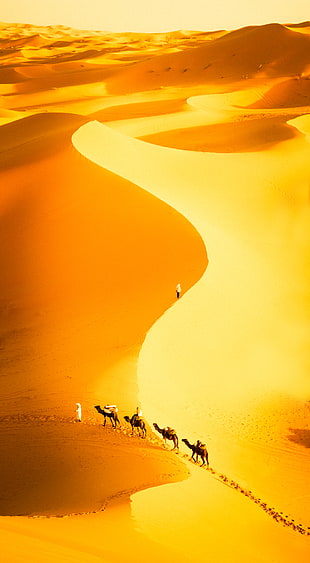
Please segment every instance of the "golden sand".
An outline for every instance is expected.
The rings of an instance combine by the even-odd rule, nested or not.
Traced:
[[[1,240],[1,468],[0,531],[5,561],[120,561],[209,561],[228,563],[307,561],[309,550],[309,225],[310,38],[308,25],[266,25],[219,33],[119,34],[1,24],[0,116]],[[181,438],[208,442],[210,469],[195,467]],[[170,452],[151,428],[154,422],[178,430],[180,453]],[[147,423],[147,440],[133,435],[123,416],[132,414],[140,404]],[[114,431],[92,407],[117,402],[122,426]],[[82,423],[76,422],[76,402],[82,403]],[[175,284],[182,283],[181,299],[176,300]]]

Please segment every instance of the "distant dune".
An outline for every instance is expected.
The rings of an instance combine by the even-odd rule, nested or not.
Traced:
[[[153,59],[143,61],[136,65],[134,69],[129,69],[107,81],[110,93],[124,93],[128,91],[139,91],[143,89],[151,89],[161,86],[205,84],[223,82],[234,82],[255,77],[274,77],[295,75],[303,72],[309,64],[310,39],[308,35],[304,35],[286,28],[278,24],[271,24],[263,26],[251,27],[231,32],[213,40],[205,40],[204,44],[184,49],[174,53],[163,54]]]
[[[305,76],[283,81],[275,85],[265,93],[262,99],[249,106],[249,107],[258,109],[271,108],[305,107],[309,106],[310,102],[310,80],[309,76]]]

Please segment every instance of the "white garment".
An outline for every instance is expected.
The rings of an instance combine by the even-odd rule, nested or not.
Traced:
[[[118,412],[118,409],[116,405],[107,405],[103,407],[105,408],[104,409],[111,413],[114,412]]]
[[[80,421],[82,420],[82,408],[80,403],[76,403],[77,407],[76,411],[77,415],[77,420]]]

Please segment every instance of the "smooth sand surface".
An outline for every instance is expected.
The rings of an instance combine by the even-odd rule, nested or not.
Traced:
[[[1,285],[1,470],[0,533],[6,561],[137,561],[209,561],[228,563],[307,561],[309,551],[309,397],[309,184],[310,45],[309,24],[269,25],[219,33],[181,32],[148,35],[84,32],[67,28],[1,24],[2,67],[0,73]],[[182,438],[208,442],[210,469],[196,467]],[[130,414],[141,404],[147,424],[148,438],[133,437],[123,415]],[[155,421],[162,427],[169,425],[178,430],[180,453],[169,452],[151,426]],[[114,431],[92,407],[117,402],[122,426]],[[82,423],[76,422],[76,402],[82,403]],[[176,300],[175,286],[181,282],[181,299]]]

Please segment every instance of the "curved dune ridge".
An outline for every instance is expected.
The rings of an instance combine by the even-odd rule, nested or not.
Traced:
[[[150,195],[82,158],[66,142],[66,147],[50,156],[52,146],[47,149],[45,159],[24,165],[21,170],[27,181],[22,191],[16,187],[21,173],[13,168],[4,173],[7,196],[4,200],[1,230],[7,245],[2,247],[1,258],[4,274],[1,280],[2,310],[3,314],[2,337],[5,347],[2,357],[4,372],[2,413],[52,414],[57,417],[74,415],[75,400],[82,402],[86,419],[94,420],[93,406],[102,397],[119,401],[122,415],[136,403],[135,363],[139,349],[149,327],[175,299],[175,287],[178,274],[184,279],[184,292],[194,283],[206,266],[205,249],[198,235],[191,226],[172,209]],[[39,425],[37,438],[34,444],[36,456],[27,438],[27,448],[19,447],[24,463],[15,455],[16,445],[10,450],[2,443],[6,466],[2,481],[14,495],[2,501],[1,513],[55,513],[72,512],[72,497],[66,481],[71,478],[75,455],[71,449],[63,451],[63,477],[58,488],[54,490],[54,477],[48,487],[47,475],[54,472],[53,465],[58,457],[59,440],[57,427],[52,430],[49,442],[49,457],[51,467],[42,465],[46,456],[45,447],[38,451],[40,440],[44,441],[44,429]],[[99,503],[87,491],[87,498],[83,495],[80,504],[87,509]],[[15,427],[15,445],[28,433],[23,424]],[[32,472],[37,464],[40,468],[36,482],[26,478],[25,465]],[[25,126],[23,120],[13,124],[15,133],[18,126]],[[104,496],[97,484],[93,494]],[[74,431],[73,437],[81,447],[81,439]],[[46,483],[46,495],[39,492]],[[15,499],[15,494],[21,487],[23,492]],[[102,481],[102,470],[96,476]]]
[[[195,157],[190,165],[189,155],[185,158],[185,154],[178,154],[175,152],[168,154],[164,149],[147,146],[135,140],[126,138],[117,133],[113,133],[107,128],[94,123],[81,128],[79,132],[74,135],[74,144],[81,150],[86,150],[87,154],[96,162],[100,162],[112,170],[117,170],[127,177],[133,177],[136,181],[141,183],[146,181],[149,189],[159,190],[159,186],[166,186],[166,181],[162,174],[163,170],[167,171],[167,165],[164,165],[165,159],[168,159],[171,167],[175,170],[175,167],[181,164],[185,164],[182,168],[183,175],[186,168],[190,171],[195,170],[197,175],[198,166],[202,166],[202,158]],[[166,398],[168,406],[167,413],[162,405],[161,409],[167,418],[169,415],[168,410],[171,416],[171,410],[177,418],[177,411],[183,412],[180,403],[176,409],[172,409],[175,402],[175,397],[176,389],[180,382],[181,365],[178,361],[174,362],[173,358],[177,358],[180,354],[180,350],[176,344],[175,349],[167,348],[167,351],[170,356],[171,367],[170,376],[172,378],[171,385],[171,400],[169,400],[170,387],[165,379],[162,386],[156,377],[156,373],[158,369],[157,365],[155,371],[152,369],[150,364],[146,363],[143,356],[143,369],[149,371],[148,377],[153,376],[155,384],[151,386],[150,397],[147,393],[144,398],[155,403],[153,417],[158,410],[158,404],[159,398],[166,394]],[[255,372],[251,374],[251,394],[252,398],[257,393],[262,393],[262,391],[268,394],[275,389],[274,384],[280,390],[284,391],[288,390],[287,383],[295,393],[302,382],[302,380],[296,385],[293,377],[290,384],[289,380],[285,381],[285,376],[283,371],[278,381],[275,377],[270,381],[270,367],[272,371],[274,367],[267,363],[270,361],[270,350],[268,344],[268,350],[266,358],[266,364],[256,365],[258,369],[257,374],[257,380],[255,385]],[[212,400],[214,404],[218,400],[222,407],[225,400],[225,395],[230,401],[235,397],[249,397],[249,388],[246,386],[242,391],[241,386],[244,386],[245,381],[241,378],[240,362],[236,363],[237,374],[232,378],[233,369],[234,369],[229,358],[230,368],[227,372],[229,380],[226,377],[224,387],[220,387],[218,399],[216,399],[216,395],[212,389]],[[254,316],[250,323],[252,324],[255,318],[255,326],[254,339],[250,346],[253,350],[250,354],[254,354],[256,364],[262,347],[261,337],[259,337],[259,342],[257,343],[259,325],[262,321],[262,329],[265,333],[266,329],[264,321],[264,315],[261,315],[261,321],[254,312]],[[298,478],[297,472],[295,475],[296,481],[293,486],[294,492],[298,501],[294,508],[299,514],[299,518],[305,523],[305,518],[307,501],[301,508],[300,498],[303,488],[303,479]],[[276,281],[275,289],[275,296],[277,300],[280,298],[279,291],[276,280],[278,273],[272,282],[275,272],[275,270],[273,275],[270,271],[271,277],[266,278],[266,289],[269,293],[268,300],[265,304],[266,309],[266,314],[272,302],[271,287]],[[248,305],[250,311],[254,303],[261,311],[263,294],[262,287],[258,288],[255,282],[255,290],[252,295],[255,296],[255,300],[251,302],[251,306]],[[184,199],[184,193],[182,196],[182,187],[188,182],[188,178],[182,178],[182,183],[180,180],[181,176],[179,173],[177,176],[179,183],[175,201],[180,201],[180,194],[184,211],[185,204]],[[176,327],[176,319],[171,323],[167,322],[167,331],[163,326],[158,335],[161,348],[163,345],[161,338],[161,331],[165,336],[166,340],[170,338],[168,334],[172,335],[172,326]],[[240,315],[240,306],[242,302],[249,303],[248,298],[251,298],[251,290],[245,302],[245,293],[242,298],[239,292],[239,285],[241,280],[244,275],[242,271],[242,278],[237,277],[237,291],[239,296],[236,300],[236,304]],[[204,370],[198,367],[199,362],[202,362],[203,368],[208,369],[207,367],[209,362],[208,358],[203,358],[197,354],[197,362],[194,363],[198,373],[198,382],[199,374]],[[194,204],[193,187],[196,183],[198,188],[200,185],[200,175],[196,180],[192,174],[191,191],[191,203]],[[245,350],[246,342],[244,336],[244,328],[242,325],[240,335],[239,333],[241,349]],[[268,494],[273,501],[278,497],[274,483],[272,483],[272,489]],[[112,156],[115,154],[113,149],[114,142],[118,149],[119,153],[123,155],[123,158],[117,160]],[[164,362],[161,369],[169,369],[168,356],[164,356]],[[190,417],[195,419],[197,427],[201,424],[202,420],[197,418],[192,410]],[[154,346],[154,336],[150,333],[150,338],[152,343],[151,350],[151,358],[153,358]],[[230,249],[235,257],[240,253],[241,247],[238,251],[232,245]],[[210,320],[210,308],[208,313],[202,308],[201,314]],[[236,346],[238,339],[236,328],[236,324],[237,316],[235,316],[235,330],[234,341]],[[217,233],[217,237],[215,238],[217,251],[219,251],[220,245],[220,240]],[[252,161],[247,162],[248,170],[247,174],[251,175]],[[210,233],[211,235],[210,225],[207,225],[209,245],[211,240]],[[193,389],[194,395],[190,400],[187,395],[186,402],[194,401],[195,391],[195,386]],[[212,317],[212,331],[214,330],[216,317]],[[259,255],[255,254],[252,258],[256,263],[259,259]],[[246,364],[244,374],[247,380],[249,376]],[[250,234],[249,228],[249,224],[245,223],[248,238]],[[184,308],[178,321],[184,320]],[[221,335],[222,339],[226,338],[223,331],[223,327],[221,327]],[[190,206],[189,200],[187,200],[188,210],[195,211]],[[307,464],[306,460],[300,459],[300,465]],[[280,159],[276,167],[282,167],[283,163]],[[210,402],[210,393],[211,389],[207,388],[208,399]],[[236,225],[231,222],[231,229],[233,226],[236,236]],[[304,383],[305,385],[302,394],[306,391],[307,385],[305,378]],[[259,200],[261,196],[258,191],[255,197]],[[304,205],[306,199],[301,200],[301,209]],[[144,166],[137,166],[137,158],[139,163],[143,162]],[[252,285],[255,278],[251,281],[250,278],[246,281]],[[231,276],[228,283],[232,286],[233,280]],[[184,362],[184,354],[181,354],[180,361]],[[283,355],[282,344],[279,351],[282,357]],[[267,260],[265,251],[263,255],[263,261]],[[284,319],[279,318],[279,328]],[[243,173],[245,173],[245,161],[243,161]],[[219,357],[214,358],[217,365],[219,362]],[[227,358],[223,358],[223,366],[227,362]],[[231,340],[231,334],[229,330],[227,337]],[[252,186],[252,193],[251,198],[254,196],[255,192]],[[146,381],[145,388],[146,390],[150,383]],[[267,203],[269,197],[267,192],[265,202]],[[162,352],[156,349],[156,354],[160,355]],[[176,379],[171,375],[174,373],[178,374]],[[131,156],[127,161],[125,157],[126,154]],[[182,426],[185,433],[185,424],[183,420]],[[203,413],[203,408],[201,405],[199,413]],[[249,263],[249,255],[246,254],[246,258]],[[179,340],[182,332],[176,336]],[[222,370],[222,379],[226,371]],[[171,189],[172,183],[170,178],[169,185]],[[160,192],[162,197],[165,192],[165,190]],[[223,209],[223,199],[221,199],[222,211]],[[308,153],[308,147],[305,146],[306,153]],[[276,268],[279,268],[280,264],[278,261]],[[303,170],[301,167],[300,172],[303,176]],[[233,200],[229,199],[230,207]],[[243,226],[239,224],[242,233]],[[263,262],[261,262],[262,274],[263,268]],[[180,394],[178,390],[178,395],[181,403]],[[304,523],[300,528],[305,529]],[[209,174],[211,174],[211,167],[209,167]],[[304,322],[301,319],[301,328]],[[255,232],[255,226],[253,235],[256,237]],[[275,231],[272,236],[277,236]],[[290,351],[287,357],[291,355],[291,360],[292,358]],[[291,408],[288,402],[287,408]],[[304,465],[303,475],[306,469]],[[283,508],[280,500],[280,508]],[[260,276],[260,283],[262,283],[262,279]],[[194,336],[197,338],[197,331]],[[222,260],[225,261],[223,254]],[[178,424],[181,426],[180,419]],[[285,298],[285,289],[283,296]],[[276,312],[273,308],[273,314]],[[281,360],[279,356],[277,361]],[[289,472],[292,473],[292,467]],[[293,525],[293,516],[291,522]],[[232,169],[229,170],[231,175]],[[241,219],[242,215],[240,215],[239,220]],[[225,267],[224,272],[228,269]],[[199,348],[196,347],[197,353]],[[182,380],[183,385],[186,383]],[[204,335],[206,329],[204,327]],[[256,352],[254,348],[258,348]],[[187,425],[189,424],[187,417]],[[274,255],[273,260],[276,260]],[[221,295],[221,300],[224,298]],[[212,336],[209,333],[209,338]],[[200,396],[200,401],[203,399]],[[250,424],[248,419],[247,424]],[[283,427],[280,431],[283,432]],[[133,159],[135,155],[136,160]],[[216,165],[214,169],[216,172]],[[242,312],[244,316],[245,311]],[[181,322],[180,327],[183,326]],[[293,375],[294,370],[291,371]],[[260,426],[261,420],[258,424]],[[248,443],[247,448],[250,447]],[[152,161],[154,164],[152,167]],[[223,280],[220,282],[223,284]],[[153,359],[150,361],[153,363]],[[200,199],[200,204],[202,203]],[[210,307],[210,302],[208,306]],[[284,500],[284,505],[286,504]],[[196,215],[197,217],[197,208]],[[212,269],[212,260],[211,267]],[[266,293],[265,300],[267,295]],[[214,217],[214,209],[213,214]],[[197,322],[197,314],[196,319]]]
[[[272,117],[267,120],[261,118],[253,119],[249,122],[236,122],[202,126],[198,126],[193,128],[178,129],[140,137],[144,141],[168,147],[194,151],[231,153],[234,152],[249,152],[263,150],[277,142],[288,140],[299,134],[290,125],[286,125],[287,118]]]
[[[309,123],[309,23],[253,26],[229,32],[222,30],[212,33],[189,31],[159,34],[119,34],[75,30],[62,26],[44,28],[23,24],[1,24],[0,131],[1,220],[0,225],[1,294],[0,515],[0,530],[4,560],[55,561],[136,561],[137,553],[142,560],[186,563],[201,556],[201,537],[207,539],[207,558],[226,563],[237,557],[240,563],[306,561],[309,545],[308,497],[309,439]],[[183,439],[207,441],[211,468],[203,470],[193,464]],[[130,414],[141,404],[147,423],[147,439],[133,436],[123,417]],[[170,453],[151,423],[174,426],[180,439],[180,454]],[[94,404],[118,403],[121,426],[115,430],[94,410]],[[76,402],[82,403],[82,423],[76,422]],[[182,283],[181,299],[176,300],[176,283]]]

